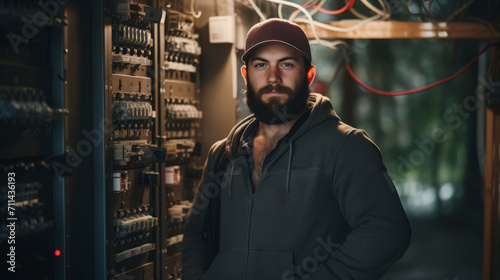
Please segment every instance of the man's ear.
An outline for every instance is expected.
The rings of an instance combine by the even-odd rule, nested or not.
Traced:
[[[307,72],[307,77],[308,85],[310,85],[314,79],[316,72],[316,67],[313,65],[311,65],[311,66]]]
[[[241,75],[242,75],[244,79],[246,84],[247,84],[247,69],[245,65],[244,64],[241,68]]]

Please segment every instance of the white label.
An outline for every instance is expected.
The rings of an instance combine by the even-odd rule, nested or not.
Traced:
[[[165,167],[165,183],[170,185],[174,184],[174,176],[175,170],[174,166],[169,166]]]
[[[113,173],[113,191],[118,192],[122,191],[121,190],[121,173]]]

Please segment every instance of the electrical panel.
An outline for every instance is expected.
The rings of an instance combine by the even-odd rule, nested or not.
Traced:
[[[105,202],[106,230],[106,269],[107,279],[121,279],[125,277],[133,277],[138,280],[145,279],[181,279],[181,246],[183,237],[184,219],[190,207],[195,185],[201,176],[199,138],[201,113],[199,101],[199,80],[198,67],[201,51],[194,28],[194,19],[192,15],[184,13],[184,1],[149,1],[115,0],[110,2],[104,19],[105,41],[105,102],[104,115],[112,121],[106,132],[106,197]]]
[[[62,84],[64,77],[60,76],[63,68],[63,23],[60,16],[62,8],[59,4],[49,7],[38,1],[3,1],[0,5],[0,74],[0,162],[1,181],[0,186],[0,217],[2,225],[0,229],[0,250],[6,259],[2,264],[1,279],[54,279],[55,260],[64,249],[55,245],[54,224],[60,222],[54,218],[55,211],[63,211],[61,207],[62,200],[56,202],[57,197],[56,188],[62,187],[62,177],[54,177],[53,161],[63,149],[62,134],[64,116],[70,113],[61,107],[64,93]]]
[[[160,105],[159,134],[162,146],[166,148],[167,154],[165,163],[161,165],[162,175],[161,202],[162,238],[160,243],[162,247],[162,271],[163,279],[180,279],[182,266],[181,252],[184,227],[184,219],[192,204],[193,192],[201,175],[200,119],[204,116],[200,108],[199,77],[199,58],[201,54],[201,48],[198,42],[198,36],[194,27],[194,17],[190,14],[183,13],[181,9],[168,9],[168,0],[163,7],[167,12],[164,29],[159,32],[164,36],[162,49],[163,53],[160,57],[161,73],[161,89],[159,101]]]
[[[107,175],[111,180],[107,180],[106,217],[107,265],[107,279],[121,279],[120,277],[137,277],[134,279],[153,279],[157,273],[158,256],[157,245],[159,236],[158,225],[158,207],[157,203],[159,178],[156,165],[165,158],[165,150],[157,147],[154,139],[156,127],[156,101],[154,87],[155,43],[156,45],[155,25],[162,17],[155,8],[152,1],[113,1],[110,15],[105,22],[112,28],[106,28],[105,45],[111,48],[105,48],[105,61],[109,61],[106,85],[110,89],[105,97],[105,116],[110,117],[112,124],[106,136],[109,140],[107,148]]]

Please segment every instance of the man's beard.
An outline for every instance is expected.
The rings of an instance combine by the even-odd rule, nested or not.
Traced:
[[[299,114],[303,112],[307,105],[307,101],[310,91],[307,81],[305,78],[295,92],[290,88],[278,85],[269,85],[261,89],[256,93],[250,84],[247,84],[245,95],[245,102],[252,113],[254,113],[257,120],[269,125],[275,125],[287,123],[296,118]],[[288,95],[288,100],[283,104],[280,103],[279,98],[271,98],[268,103],[263,102],[261,98],[264,93],[272,92],[273,88],[278,92]]]

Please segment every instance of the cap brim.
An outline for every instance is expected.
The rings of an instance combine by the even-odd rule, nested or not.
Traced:
[[[258,42],[260,43],[256,44],[250,48],[242,55],[241,60],[244,62],[246,62],[249,56],[259,47],[266,44],[273,43],[279,43],[287,46],[293,49],[299,53],[303,56],[310,62],[311,60],[312,59],[308,57],[308,55],[296,47],[286,42],[279,40],[265,40],[267,41]]]

